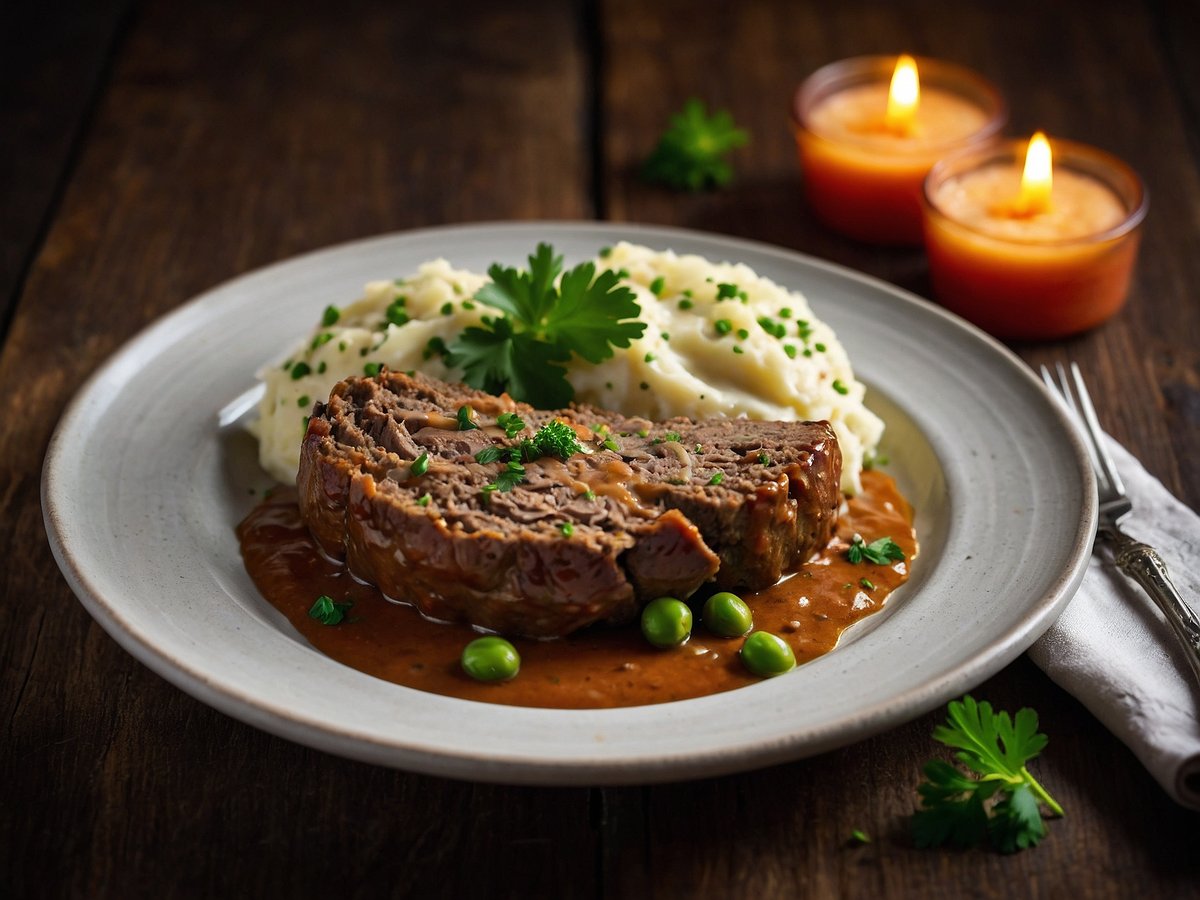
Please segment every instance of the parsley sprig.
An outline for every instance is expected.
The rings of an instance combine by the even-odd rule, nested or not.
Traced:
[[[574,454],[584,450],[573,427],[559,420],[553,420],[540,427],[532,438],[523,439],[517,445],[505,448],[493,445],[483,448],[475,454],[476,461],[482,464],[505,461],[505,466],[495,481],[485,486],[485,494],[497,490],[505,493],[510,491],[525,478],[526,472],[522,464],[547,456],[554,456],[564,461]],[[525,423],[513,414],[502,414],[511,416],[521,425],[507,435],[511,438],[525,427]]]
[[[1047,833],[1040,806],[1044,804],[1054,816],[1063,816],[1063,809],[1029,773],[1026,764],[1043,750],[1049,739],[1038,731],[1038,714],[1030,708],[1021,708],[1013,719],[1004,711],[994,712],[990,704],[967,695],[962,700],[949,703],[947,723],[934,729],[934,739],[959,751],[954,756],[975,778],[943,760],[930,760],[923,768],[927,781],[918,786],[923,808],[914,814],[912,822],[914,841],[919,848],[950,844],[961,847],[975,846],[987,838],[995,849],[1008,853],[1036,845]]]
[[[865,543],[861,535],[855,534],[847,551],[847,558],[851,564],[860,564],[864,558],[877,565],[886,565],[892,561],[900,561],[906,559],[903,551],[895,541],[889,537],[879,538],[869,544]]]
[[[748,134],[736,126],[728,111],[716,111],[710,118],[701,100],[692,97],[685,105],[682,111],[671,118],[668,127],[642,168],[643,178],[680,190],[697,191],[726,184],[732,179],[732,168],[725,159],[732,150],[747,143]]]
[[[468,327],[448,345],[447,363],[462,369],[465,383],[492,393],[508,392],[514,398],[548,410],[564,406],[575,396],[564,365],[574,354],[596,365],[613,355],[613,347],[627,348],[647,328],[644,322],[635,321],[641,310],[631,289],[619,285],[619,274],[607,269],[597,274],[594,262],[584,262],[563,274],[563,259],[543,242],[529,258],[527,271],[494,264],[488,270],[492,280],[475,293],[475,300],[501,311],[502,315],[485,317],[480,326]]]

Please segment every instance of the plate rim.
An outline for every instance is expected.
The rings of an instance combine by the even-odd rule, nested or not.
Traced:
[[[52,553],[67,582],[86,610],[123,649],[170,683],[217,710],[269,733],[344,757],[436,775],[515,784],[633,784],[688,779],[756,768],[807,756],[858,741],[916,717],[959,693],[961,683],[977,684],[1010,663],[1045,631],[1073,596],[1086,571],[1096,524],[1095,480],[1084,445],[1063,411],[1055,404],[1047,405],[1058,419],[1084,486],[1085,502],[1067,570],[1058,574],[1044,595],[1028,605],[1018,624],[989,644],[990,654],[962,661],[903,694],[856,710],[816,731],[807,728],[788,739],[731,752],[721,748],[664,756],[643,754],[615,759],[598,754],[588,761],[535,759],[509,754],[459,752],[424,743],[412,734],[401,744],[367,732],[326,723],[231,685],[214,682],[210,674],[166,653],[124,619],[118,605],[100,595],[62,538],[62,510],[55,493],[57,467],[67,465],[65,438],[82,418],[88,397],[131,362],[141,348],[197,315],[212,298],[258,279],[271,279],[279,270],[378,244],[437,235],[466,237],[494,231],[595,233],[611,240],[700,240],[735,252],[741,248],[820,271],[839,280],[858,283],[917,305],[965,338],[982,343],[1005,360],[1008,367],[1042,389],[1032,371],[1006,346],[938,305],[879,278],[786,247],[718,233],[650,224],[579,220],[483,221],[410,229],[344,242],[276,261],[213,286],[145,325],[111,354],[81,385],[64,409],[47,448],[41,479],[43,517]],[[617,710],[554,710],[562,714],[621,712]]]

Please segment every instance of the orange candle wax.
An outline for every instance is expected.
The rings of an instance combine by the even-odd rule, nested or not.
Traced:
[[[834,230],[870,243],[917,246],[921,241],[921,183],[933,164],[948,153],[991,141],[1003,126],[1007,112],[997,91],[977,75],[959,66],[924,58],[860,57],[831,64],[815,72],[798,90],[793,105],[794,128],[808,202],[817,217]]]
[[[1147,202],[1141,180],[1126,164],[1094,148],[1065,141],[1054,141],[1051,164],[1049,148],[1041,174],[1031,171],[1039,165],[1023,141],[995,148],[965,152],[939,163],[929,174],[924,187],[925,242],[934,294],[944,306],[1001,338],[1041,339],[1063,337],[1096,326],[1121,309],[1127,295]]]

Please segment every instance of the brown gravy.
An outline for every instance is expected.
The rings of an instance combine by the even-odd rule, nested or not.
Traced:
[[[556,641],[512,640],[522,659],[520,675],[505,683],[478,683],[462,672],[458,661],[463,647],[478,634],[467,625],[435,623],[424,618],[415,608],[390,602],[372,587],[354,580],[342,566],[322,557],[300,518],[294,492],[280,491],[256,507],[237,529],[246,568],[261,592],[312,645],[335,660],[381,679],[430,692],[491,703],[550,708],[604,708],[660,703],[721,692],[756,682],[738,660],[742,640],[709,636],[698,617],[690,640],[681,647],[659,651],[644,641],[637,624],[618,628],[594,627]],[[910,508],[889,476],[870,470],[863,473],[863,493],[849,500],[830,545],[800,572],[759,593],[741,595],[753,612],[755,629],[777,633],[791,644],[800,664],[833,649],[843,629],[882,607],[888,594],[906,580],[917,547]],[[849,563],[844,550],[856,531],[867,541],[890,535],[906,553],[907,561],[889,566]],[[354,604],[341,624],[327,627],[307,614],[321,594]],[[868,590],[859,581],[865,578],[874,586]]]

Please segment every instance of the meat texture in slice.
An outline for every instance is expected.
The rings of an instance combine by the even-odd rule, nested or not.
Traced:
[[[469,623],[510,635],[551,639],[596,622],[620,623],[634,618],[646,602],[664,594],[685,598],[705,584],[715,589],[763,589],[798,568],[830,539],[838,512],[841,456],[829,423],[678,418],[658,423],[580,405],[543,412],[510,399],[419,376],[385,372],[376,377],[343,380],[312,414],[303,444],[298,479],[301,512],[322,549],[394,599],[415,604],[428,617]],[[527,442],[552,421],[571,427],[583,452],[534,457]],[[496,420],[514,413],[525,425],[511,435]],[[474,428],[463,430],[459,411],[466,406]]]

